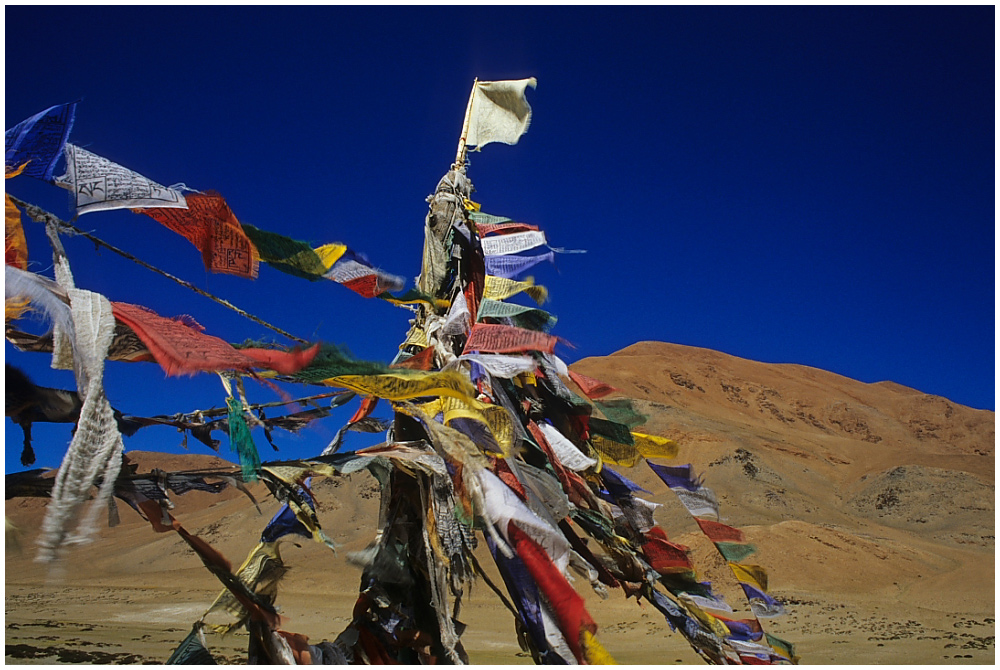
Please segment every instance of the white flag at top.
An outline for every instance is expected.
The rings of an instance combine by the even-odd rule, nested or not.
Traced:
[[[477,82],[474,94],[466,143],[470,147],[481,147],[492,142],[499,142],[507,144],[516,144],[521,135],[527,131],[531,117],[531,109],[526,99],[525,93],[527,86],[536,87],[536,79],[532,77],[527,79],[502,81],[485,81]]]

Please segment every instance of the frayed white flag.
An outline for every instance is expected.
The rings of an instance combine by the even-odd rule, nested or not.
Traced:
[[[527,131],[531,118],[531,109],[526,99],[525,91],[528,86],[535,87],[537,82],[535,78],[519,80],[495,81],[485,81],[477,82],[473,97],[466,143],[471,147],[481,147],[492,142],[499,142],[512,145]]]

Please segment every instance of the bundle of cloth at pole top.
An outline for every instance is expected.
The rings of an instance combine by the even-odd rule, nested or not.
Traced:
[[[91,539],[98,514],[123,499],[159,532],[177,532],[225,587],[167,663],[213,663],[204,633],[223,634],[241,626],[249,631],[248,663],[467,663],[459,604],[475,580],[483,579],[511,612],[517,641],[539,663],[614,663],[582,598],[571,584],[570,568],[605,598],[611,588],[651,604],[700,656],[712,663],[796,663],[792,645],[766,632],[760,620],[779,615],[783,607],[769,595],[765,568],[746,561],[755,551],[739,530],[721,522],[716,497],[687,465],[664,465],[650,459],[675,459],[680,449],[672,440],[632,430],[644,420],[626,397],[608,398],[616,389],[570,370],[556,354],[555,317],[540,308],[547,291],[522,274],[556,253],[536,226],[486,214],[472,201],[464,148],[518,141],[531,120],[525,89],[536,81],[475,82],[456,161],[428,200],[421,274],[405,294],[402,283],[339,244],[315,247],[239,223],[220,196],[166,188],[67,142],[76,104],[51,108],[7,131],[7,172],[52,180],[55,162],[64,153],[68,171],[53,182],[72,189],[77,214],[124,206],[146,214],[195,243],[210,270],[256,277],[258,261],[309,279],[330,278],[368,297],[380,297],[414,311],[409,331],[391,365],[355,360],[326,343],[291,349],[236,347],[202,332],[190,317],[169,319],[76,287],[58,237],[58,219],[43,216],[53,245],[55,280],[28,272],[19,207],[8,197],[6,209],[6,329],[8,340],[24,351],[52,351],[54,366],[75,369],[77,391],[44,389],[8,367],[8,395],[24,399],[10,414],[24,429],[29,450],[31,420],[68,420],[79,425],[55,479],[34,470],[7,476],[8,495],[51,495],[40,543],[40,557],[56,561],[70,544]],[[367,469],[381,486],[380,526],[366,556],[352,621],[335,639],[316,643],[283,628],[275,603],[284,566],[277,543],[292,533],[332,546],[320,523],[309,486],[312,477],[338,477]],[[251,435],[253,427],[294,429],[330,414],[322,407],[265,420],[247,400],[242,380],[246,377],[339,388],[323,395],[334,407],[360,395],[358,411],[315,458],[262,463]],[[262,530],[259,543],[238,569],[169,513],[169,496],[194,489],[214,492],[260,479],[285,506]],[[225,413],[135,417],[110,407],[102,388],[105,360],[158,362],[168,374],[220,373],[227,398]],[[640,497],[643,489],[610,466],[630,468],[644,461],[677,497],[721,554],[745,593],[751,614],[742,618],[698,575],[687,548],[671,541],[654,519],[655,504]],[[123,454],[122,435],[162,423],[183,429],[215,449],[211,430],[224,430],[241,466],[218,472],[137,473]],[[351,453],[340,453],[344,432],[387,432],[384,443]],[[48,318],[52,332],[35,337],[10,325],[29,309]],[[486,576],[474,551],[483,542],[503,582],[498,586]],[[380,401],[389,402],[391,419],[374,417]],[[226,625],[206,623],[210,612],[228,617]],[[51,407],[62,407],[61,419],[44,416]],[[516,302],[525,295],[538,306]]]

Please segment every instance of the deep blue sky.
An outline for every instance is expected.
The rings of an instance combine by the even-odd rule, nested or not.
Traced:
[[[540,225],[553,246],[586,249],[534,274],[552,293],[547,307],[560,318],[555,332],[577,346],[556,349],[566,360],[608,354],[644,339],[701,346],[760,361],[810,365],[868,382],[891,380],[974,407],[994,409],[994,13],[991,7],[628,8],[401,8],[6,7],[6,128],[53,104],[82,99],[70,140],[158,181],[220,191],[242,222],[318,244],[340,240],[389,271],[413,278],[419,271],[425,199],[452,161],[472,80],[537,77],[531,129],[516,146],[491,145],[472,157],[469,174],[485,211]],[[388,362],[405,333],[408,313],[378,300],[365,300],[333,282],[310,283],[262,266],[256,282],[205,272],[194,246],[146,217],[123,211],[83,215],[78,225],[301,336],[345,344],[359,357]],[[190,313],[213,334],[231,341],[272,336],[269,331],[81,239],[65,241],[78,285],[170,315]],[[126,413],[148,415],[224,405],[224,393],[215,375],[167,379],[155,364],[108,363],[107,390],[112,403]],[[296,437],[276,430],[283,458],[317,454],[343,420],[332,418]],[[10,192],[69,218],[67,192],[21,177],[7,184]],[[72,373],[48,369],[48,356],[23,354],[6,344],[5,355],[42,385],[73,388]],[[56,466],[71,435],[63,426],[35,426],[39,463]],[[128,449],[176,450],[180,438],[171,428],[149,428],[126,440]],[[51,255],[39,225],[26,222],[32,270],[51,276]],[[20,431],[7,419],[6,469],[19,469]],[[274,400],[272,392],[250,383],[251,402]],[[254,434],[264,458],[274,457],[260,434]]]

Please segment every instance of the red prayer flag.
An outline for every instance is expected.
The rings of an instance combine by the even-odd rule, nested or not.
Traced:
[[[706,536],[714,542],[729,542],[744,543],[745,541],[742,533],[740,530],[721,523],[696,517],[695,519]]]
[[[569,376],[584,392],[586,396],[592,400],[601,398],[619,390],[597,379],[569,370]]]
[[[586,630],[595,635],[598,627],[587,611],[583,600],[553,563],[546,552],[511,520],[508,524],[508,535],[515,550],[532,576],[538,587],[552,608],[560,629],[577,660],[581,663],[587,663],[581,644],[581,632]]]
[[[258,251],[244,232],[239,222],[221,195],[211,192],[185,195],[188,208],[143,208],[135,211],[145,214],[192,242],[202,253],[204,264],[209,271],[235,275],[253,279],[258,276],[259,256]]]
[[[644,541],[641,547],[641,551],[652,568],[661,574],[667,574],[692,570],[694,569],[687,552],[687,547],[669,542],[664,531],[658,527],[653,527],[643,535]]]
[[[463,353],[468,353],[472,351],[481,351],[501,353],[506,353],[537,350],[548,353],[553,352],[557,338],[541,332],[511,326],[481,323],[477,323],[473,327]]]
[[[236,349],[222,339],[205,334],[183,322],[163,317],[146,308],[125,303],[111,302],[115,319],[129,327],[147,348],[152,356],[168,375],[192,374],[203,371],[233,370],[248,371],[254,368],[268,368],[283,374],[292,374],[308,365],[319,351],[319,344],[305,350],[295,350],[288,352],[264,349]]]

